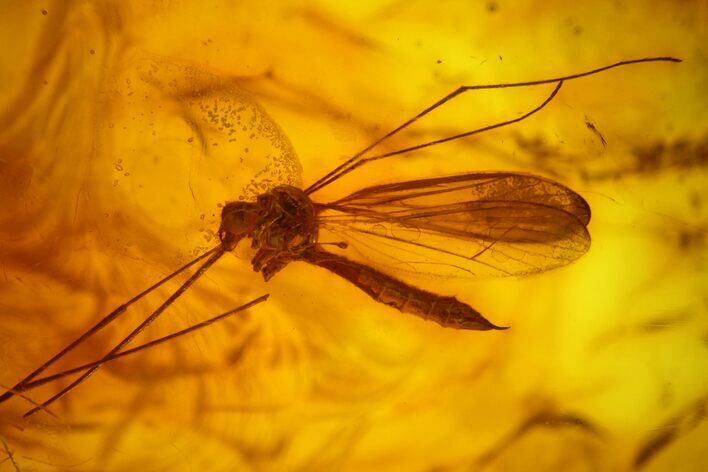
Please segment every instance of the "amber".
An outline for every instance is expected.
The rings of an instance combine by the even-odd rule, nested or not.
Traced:
[[[248,199],[277,184],[307,186],[348,157],[459,86],[533,80],[580,72],[622,60],[653,56],[679,56],[681,64],[641,64],[569,82],[543,111],[513,126],[364,166],[319,192],[320,201],[334,201],[366,186],[493,170],[533,173],[558,181],[582,195],[592,208],[590,251],[571,265],[526,278],[422,278],[424,289],[460,298],[509,330],[481,332],[446,329],[378,303],[328,270],[294,262],[266,283],[251,270],[248,246],[224,257],[136,341],[142,344],[199,322],[268,292],[269,300],[202,330],[107,364],[60,401],[25,420],[21,415],[69,383],[65,379],[0,404],[0,470],[274,470],[706,471],[708,332],[706,324],[706,150],[705,63],[706,5],[701,1],[595,2],[452,2],[59,1],[4,2],[0,19],[0,361],[0,385],[8,388],[105,314],[218,241],[219,216],[225,202]],[[463,96],[386,144],[394,150],[520,116],[546,98],[552,85],[524,89],[479,91]],[[184,274],[137,305],[54,367],[54,371],[91,361],[106,353],[186,278]]]

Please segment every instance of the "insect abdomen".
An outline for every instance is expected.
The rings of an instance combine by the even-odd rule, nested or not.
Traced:
[[[505,329],[491,323],[478,312],[468,305],[458,300],[454,297],[445,297],[417,288],[368,266],[352,261],[341,256],[318,249],[314,249],[305,253],[304,260],[324,268],[348,280],[365,292],[375,300],[396,308],[401,311],[419,316],[425,319],[434,321],[444,327],[475,330]]]

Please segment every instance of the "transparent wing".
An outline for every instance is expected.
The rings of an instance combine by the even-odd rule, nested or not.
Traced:
[[[581,196],[559,183],[533,175],[504,172],[476,173],[374,186],[363,189],[332,203],[317,204],[321,242],[347,242],[347,248],[337,251],[350,258],[363,260],[371,264],[424,275],[456,277],[524,275],[547,270],[568,264],[583,255],[590,247],[590,236],[586,228],[590,218],[590,208]]]

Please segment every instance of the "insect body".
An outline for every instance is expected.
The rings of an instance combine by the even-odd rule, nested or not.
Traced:
[[[266,281],[293,260],[302,259],[304,252],[314,249],[318,238],[318,230],[314,205],[308,196],[301,190],[292,186],[283,185],[259,196],[256,202],[233,202],[226,205],[222,211],[219,235],[225,249],[233,249],[243,237],[250,237],[252,241],[252,248],[258,250],[252,261],[254,271],[261,272]]]
[[[586,227],[590,218],[590,208],[582,197],[561,184],[536,176],[521,173],[489,172],[411,181],[368,187],[335,202],[325,204],[313,203],[305,192],[292,186],[280,186],[258,197],[255,202],[232,202],[223,207],[220,235],[224,249],[233,249],[243,237],[250,237],[256,253],[252,261],[253,269],[268,280],[290,262],[300,260],[325,268],[351,282],[377,301],[436,322],[445,327],[480,330],[499,329],[471,307],[453,297],[444,297],[413,286],[373,267],[327,251],[318,242],[319,228],[335,228],[346,238],[358,234],[367,236],[372,243],[390,242],[401,248],[408,248],[410,262],[427,266],[443,263],[466,269],[471,273],[480,270],[496,270],[505,275],[524,274],[546,270],[571,262],[586,252],[591,242]],[[413,240],[395,236],[397,228],[417,232]],[[386,224],[394,230],[389,233],[377,233],[369,228]],[[462,249],[455,252],[445,240],[461,241]],[[363,244],[353,239],[351,245],[358,249]]]
[[[414,314],[437,322],[443,326],[452,328],[486,330],[500,328],[492,324],[471,307],[453,297],[443,297],[408,284],[373,268],[326,251],[318,243],[318,224],[315,206],[304,191],[291,186],[280,186],[258,197],[256,203],[236,202],[227,204],[222,211],[222,219],[219,234],[225,248],[233,248],[244,235],[252,238],[252,248],[258,250],[252,261],[254,271],[261,272],[266,281],[292,261],[301,260],[323,267],[353,283],[377,301],[394,307],[403,312]]]

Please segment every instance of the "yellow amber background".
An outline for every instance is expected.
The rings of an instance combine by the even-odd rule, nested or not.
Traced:
[[[386,2],[90,1],[2,2],[0,20],[0,315],[0,384],[8,388],[107,312],[215,242],[220,202],[257,191],[259,183],[289,182],[308,185],[358,149],[460,85],[531,80],[584,71],[624,59],[671,55],[685,62],[636,65],[568,83],[545,111],[515,126],[368,166],[315,195],[323,201],[371,184],[489,169],[518,170],[554,178],[583,194],[593,209],[591,252],[571,266],[525,279],[419,281],[428,289],[460,297],[496,323],[513,326],[506,332],[465,332],[448,330],[377,304],[343,280],[320,269],[295,262],[267,284],[249,269],[247,250],[226,258],[139,339],[145,342],[270,292],[269,301],[215,327],[105,366],[46,413],[22,419],[30,403],[16,398],[0,406],[0,470],[265,470],[546,471],[707,471],[708,345],[706,255],[707,208],[706,59],[704,49],[708,11],[705,2],[390,1]],[[390,143],[390,150],[511,118],[536,106],[551,90],[547,87],[470,93]],[[95,358],[117,340],[168,292],[162,289],[64,361],[63,367]],[[209,118],[230,103],[260,116],[260,134],[240,129],[233,143]],[[41,402],[62,384],[27,393]],[[187,103],[193,89],[207,91],[200,103]],[[607,142],[605,147],[585,123],[591,121]]]

